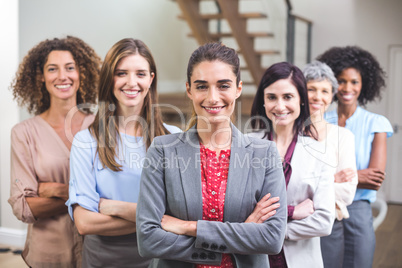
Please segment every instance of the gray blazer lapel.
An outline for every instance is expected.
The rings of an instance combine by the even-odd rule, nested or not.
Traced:
[[[201,177],[200,154],[199,140],[195,128],[193,127],[183,135],[183,143],[177,146],[176,149],[179,165],[182,185],[184,193],[187,211],[188,220],[198,220],[202,219],[202,194]]]
[[[232,124],[232,140],[230,161],[227,186],[225,199],[224,212],[224,221],[229,221],[234,222],[238,221],[239,211],[242,204],[243,198],[246,188],[247,182],[249,178],[249,173],[251,160],[253,157],[253,149],[247,148],[249,144],[239,130]]]

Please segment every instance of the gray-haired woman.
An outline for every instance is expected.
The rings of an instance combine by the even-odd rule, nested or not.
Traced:
[[[330,105],[338,87],[337,81],[330,67],[324,63],[316,61],[307,65],[303,72],[306,77],[311,121],[318,133],[318,148],[310,146],[306,147],[317,157],[333,168],[335,184],[334,183],[335,195],[336,216],[331,235],[321,238],[321,247],[324,267],[342,267],[342,263],[344,248],[344,236],[342,219],[350,217],[347,208],[352,202],[355,194],[357,182],[357,177],[355,155],[354,137],[353,133],[345,128],[328,123],[324,118],[324,114]]]

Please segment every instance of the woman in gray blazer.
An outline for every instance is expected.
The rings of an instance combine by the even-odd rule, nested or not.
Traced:
[[[155,138],[147,153],[142,175],[137,211],[137,232],[139,251],[142,256],[155,258],[150,267],[202,267],[213,265],[220,267],[269,267],[267,254],[277,254],[283,245],[287,215],[285,206],[274,205],[275,210],[269,213],[273,200],[286,204],[285,184],[280,160],[274,143],[264,140],[245,137],[231,122],[230,118],[233,113],[236,99],[240,96],[242,88],[238,56],[234,50],[219,43],[210,43],[200,47],[194,51],[189,61],[186,86],[188,97],[192,100],[193,110],[192,127],[184,133]],[[268,199],[269,195],[279,197]]]
[[[333,180],[333,174],[326,163],[311,153],[311,148],[317,148],[318,141],[314,138],[317,134],[310,121],[309,105],[305,78],[300,69],[286,61],[271,66],[264,74],[257,91],[252,108],[252,127],[260,131],[250,135],[252,136],[275,141],[282,160],[287,189],[288,221],[283,250],[279,255],[269,256],[271,267],[323,267],[323,262],[321,254],[319,237],[330,235],[335,213]]]

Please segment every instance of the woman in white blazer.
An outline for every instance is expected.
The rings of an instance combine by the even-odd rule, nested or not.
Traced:
[[[331,235],[321,238],[321,249],[325,268],[341,268],[343,265],[342,261],[344,256],[344,229],[342,219],[349,219],[349,213],[347,208],[353,201],[355,194],[358,181],[356,166],[354,134],[349,130],[343,127],[328,123],[324,118],[324,114],[331,103],[338,87],[338,83],[331,69],[327,64],[317,61],[307,64],[303,71],[307,84],[311,120],[318,133],[318,147],[310,147],[308,151],[319,158],[332,168],[334,176],[335,202],[335,206],[336,210],[335,219]]]
[[[320,245],[320,237],[329,235],[331,231],[335,213],[334,200],[333,178],[327,165],[319,159],[310,154],[306,147],[313,146],[317,141],[311,137],[317,138],[317,134],[314,127],[310,124],[309,117],[310,117],[306,84],[303,74],[296,66],[286,62],[281,62],[271,66],[264,74],[257,91],[252,108],[252,128],[259,131],[250,135],[252,136],[275,141],[283,164],[287,189],[288,221],[283,249],[278,255],[269,255],[270,267],[323,267]]]
[[[286,225],[286,192],[282,169],[277,150],[273,142],[246,137],[232,124],[230,119],[234,111],[235,101],[241,94],[242,84],[240,77],[239,59],[235,50],[218,43],[208,43],[194,51],[189,61],[187,76],[187,93],[193,104],[194,115],[191,128],[184,133],[155,138],[147,153],[142,175],[137,210],[137,232],[139,252],[142,256],[154,258],[150,267],[222,267],[253,268],[268,267],[268,254],[277,254],[283,245]],[[282,206],[275,205],[275,211],[269,213],[270,201],[269,194],[280,199]]]

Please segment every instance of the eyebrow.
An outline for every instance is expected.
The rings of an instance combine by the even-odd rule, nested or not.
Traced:
[[[56,64],[50,63],[46,65],[45,66],[45,67],[52,66],[59,66]],[[68,62],[70,63],[66,63],[65,65],[74,64],[76,63],[74,62]]]
[[[126,69],[115,69],[115,72],[120,71],[129,71]],[[148,70],[144,69],[142,70],[136,70],[136,72],[148,72]]]
[[[223,80],[219,80],[216,82],[221,83],[223,83],[234,82],[230,79],[221,79]],[[203,80],[196,80],[192,83],[208,83],[207,81]]]

